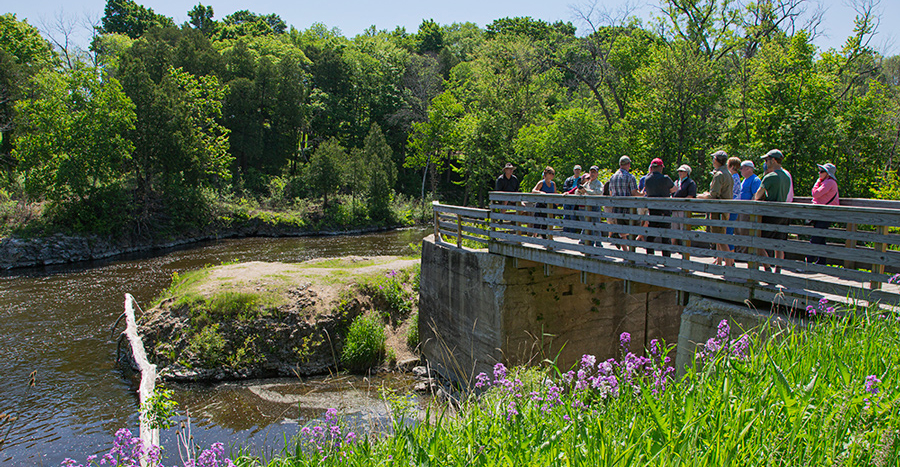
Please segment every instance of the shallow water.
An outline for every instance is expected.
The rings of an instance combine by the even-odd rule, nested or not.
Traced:
[[[108,451],[116,430],[125,426],[137,434],[138,408],[135,382],[114,364],[116,340],[109,330],[122,311],[125,293],[131,293],[140,304],[149,304],[170,283],[171,275],[226,261],[270,261],[297,262],[315,258],[409,254],[409,243],[419,243],[426,233],[425,229],[408,229],[354,236],[230,239],[154,254],[64,266],[17,270],[0,275],[0,411],[20,416],[0,450],[0,465],[58,465],[66,456],[82,461],[89,455]],[[327,407],[359,408],[357,419],[376,420],[384,414],[367,408],[383,406],[374,396],[382,383],[392,388],[409,384],[401,379],[382,380],[345,377],[331,380],[267,380],[217,385],[173,385],[181,410],[186,408],[191,417],[192,434],[199,447],[217,441],[253,449],[281,450],[284,438],[297,432],[297,425],[320,416]],[[164,447],[174,440],[174,429],[161,434]],[[36,371],[35,386],[29,387],[29,373]],[[175,456],[169,464],[179,459],[173,445],[168,453]]]

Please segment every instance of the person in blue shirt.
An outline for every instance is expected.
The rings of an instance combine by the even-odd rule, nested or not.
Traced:
[[[761,179],[755,175],[755,166],[752,160],[744,160],[740,166],[740,173],[743,180],[741,184],[740,200],[752,200],[755,193],[759,190],[761,183]],[[739,222],[749,222],[750,218],[750,214],[741,214],[737,217]],[[749,229],[737,228],[736,235],[749,235]],[[748,250],[746,246],[737,246],[735,251],[739,253],[744,253]]]

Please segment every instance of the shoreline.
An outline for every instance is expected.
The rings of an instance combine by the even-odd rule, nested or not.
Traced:
[[[0,239],[0,271],[8,271],[25,268],[71,264],[108,259],[131,254],[148,253],[182,247],[203,242],[239,238],[268,237],[274,238],[355,235],[388,231],[414,226],[398,224],[390,226],[374,226],[345,230],[310,231],[297,229],[289,224],[263,224],[256,226],[247,226],[216,231],[164,241],[149,239],[139,240],[103,238],[96,235],[81,236],[58,233],[49,236],[25,239],[16,237],[8,237]]]

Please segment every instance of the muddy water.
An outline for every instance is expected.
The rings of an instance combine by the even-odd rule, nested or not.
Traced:
[[[0,448],[0,465],[58,465],[66,456],[80,460],[109,449],[114,431],[125,426],[137,433],[137,404],[134,381],[115,366],[115,340],[109,329],[123,309],[124,293],[131,293],[140,304],[149,304],[170,282],[171,275],[226,261],[272,261],[295,262],[324,257],[409,254],[408,243],[419,243],[426,231],[421,228],[355,236],[238,239],[218,241],[153,255],[69,266],[14,271],[0,275],[0,411],[20,416]],[[193,439],[201,446],[217,441],[253,449],[279,450],[284,438],[297,432],[297,425],[320,416],[327,407],[337,407],[366,423],[379,423],[383,403],[372,397],[378,387],[406,387],[409,382],[395,378],[384,380],[341,377],[333,380],[271,380],[219,385],[175,385],[177,402],[190,414]],[[161,434],[164,446],[175,440],[174,429]],[[34,386],[29,385],[31,371],[36,371]],[[169,453],[176,456],[169,465],[178,459],[173,445]]]

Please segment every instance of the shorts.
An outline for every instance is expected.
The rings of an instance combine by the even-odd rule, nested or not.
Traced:
[[[777,217],[771,216],[762,216],[761,222],[764,224],[781,225],[790,225],[790,218]],[[781,240],[787,240],[787,232],[778,232],[774,231],[762,230],[761,233],[761,237],[766,238]]]

